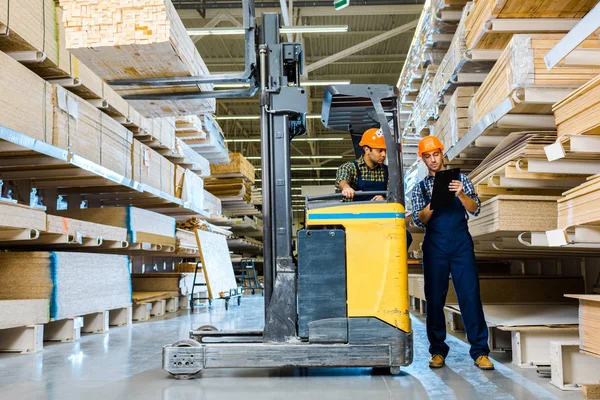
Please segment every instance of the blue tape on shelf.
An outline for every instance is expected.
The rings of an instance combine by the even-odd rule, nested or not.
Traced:
[[[130,243],[133,243],[134,241],[132,226],[132,222],[131,211],[132,206],[127,206],[126,209],[126,222],[127,236]]]
[[[58,314],[58,298],[57,300],[58,295],[57,290],[58,292],[57,279],[57,261],[55,252],[51,252],[49,258],[50,266],[49,264],[50,272],[50,276],[52,283],[52,288],[50,300],[50,318],[55,319]]]

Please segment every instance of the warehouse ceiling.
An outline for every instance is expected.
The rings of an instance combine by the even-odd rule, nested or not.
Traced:
[[[399,29],[400,33],[386,39],[377,37],[418,19],[423,7],[422,0],[408,2],[400,0],[352,0],[349,7],[336,12],[333,7],[333,1],[287,1],[292,26],[348,25],[348,33],[316,33],[292,34],[289,39],[302,43],[305,57],[305,66],[310,70],[303,79],[313,81],[348,80],[352,83],[396,84],[412,40],[415,28]],[[292,145],[292,166],[322,168],[309,170],[292,170],[292,179],[305,179],[293,182],[294,187],[309,184],[333,184],[336,169],[342,162],[355,158],[348,134],[325,130],[319,119],[307,119],[308,138],[344,138],[344,140],[304,141],[293,140]],[[243,26],[241,1],[223,0],[174,1],[174,4],[187,28]],[[239,72],[244,70],[244,36],[228,35],[191,36],[211,73]],[[249,157],[256,167],[260,166],[260,143],[240,141],[247,139],[258,139],[260,135],[259,120],[241,119],[237,120],[220,120],[230,151],[238,151]],[[258,101],[257,97],[250,99],[217,100],[217,117],[230,116],[259,116]],[[309,90],[309,115],[321,114],[323,87],[311,86]],[[281,12],[280,2],[256,0],[256,14],[260,21],[260,15],[264,12]],[[320,62],[318,69],[309,66],[329,57],[332,62]],[[347,51],[357,45],[357,52]]]

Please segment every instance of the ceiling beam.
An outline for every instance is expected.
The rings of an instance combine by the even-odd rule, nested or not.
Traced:
[[[295,6],[294,9],[300,9],[300,17],[324,17],[347,16],[369,16],[392,15],[419,15],[423,9],[423,4],[408,4],[368,6],[363,6],[353,5],[339,11],[335,11],[332,5],[330,6],[301,7]],[[243,18],[241,5],[239,8],[225,8],[205,9],[207,19],[211,19],[217,16],[220,12],[226,11],[236,18]],[[182,9],[183,5],[179,6],[178,2],[174,2],[175,8],[179,8],[178,11],[181,19],[198,19],[199,13],[194,9]],[[259,8],[257,15],[258,19],[263,12],[279,12],[281,8]]]
[[[405,32],[414,30],[413,29],[417,26],[418,20],[413,20],[413,21],[395,28],[389,31],[374,37],[351,47],[342,51],[327,57],[321,60],[311,64],[304,69],[309,73],[355,53],[359,52],[367,48]]]

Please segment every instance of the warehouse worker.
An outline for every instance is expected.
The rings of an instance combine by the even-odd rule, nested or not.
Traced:
[[[378,191],[387,191],[388,175],[388,167],[384,163],[386,159],[386,148],[385,139],[381,130],[377,128],[371,128],[364,132],[359,145],[363,147],[364,153],[361,157],[356,160],[347,162],[341,165],[337,171],[336,184],[347,201],[358,200],[356,201],[380,200],[384,200],[384,197],[380,195],[374,196],[361,196],[355,192]]]
[[[426,317],[427,333],[430,344],[429,350],[432,357],[428,365],[433,368],[443,367],[450,347],[445,343],[446,327],[444,310],[450,275],[458,300],[462,318],[470,346],[470,354],[479,369],[490,370],[495,367],[488,357],[490,350],[488,346],[488,332],[480,297],[479,280],[472,239],[467,228],[468,213],[477,216],[480,210],[480,201],[470,180],[464,175],[460,173],[460,180],[451,181],[449,190],[456,193],[453,205],[430,210],[430,205],[435,173],[445,169],[443,158],[444,147],[437,137],[427,136],[421,140],[418,146],[418,154],[429,169],[429,175],[416,186],[412,194],[413,218],[415,224],[425,229],[425,235],[422,247],[426,305]]]
[[[377,128],[371,128],[364,132],[359,145],[363,147],[364,154],[359,159],[342,164],[337,171],[336,185],[341,191],[347,201],[370,201],[368,200],[378,201],[385,200],[382,195],[370,196],[361,196],[359,192],[376,191],[387,191],[388,181],[389,176],[388,167],[385,163],[386,157],[386,148],[385,139],[381,130]],[[412,245],[412,236],[407,229],[406,234],[407,250]]]

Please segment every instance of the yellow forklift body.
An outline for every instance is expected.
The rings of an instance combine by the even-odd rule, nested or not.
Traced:
[[[347,307],[348,317],[374,317],[407,333],[411,332],[411,324],[409,312],[408,283],[405,219],[404,207],[398,203],[356,203],[310,210],[307,211],[306,228],[311,229],[328,226],[343,226],[346,234],[347,280]]]

